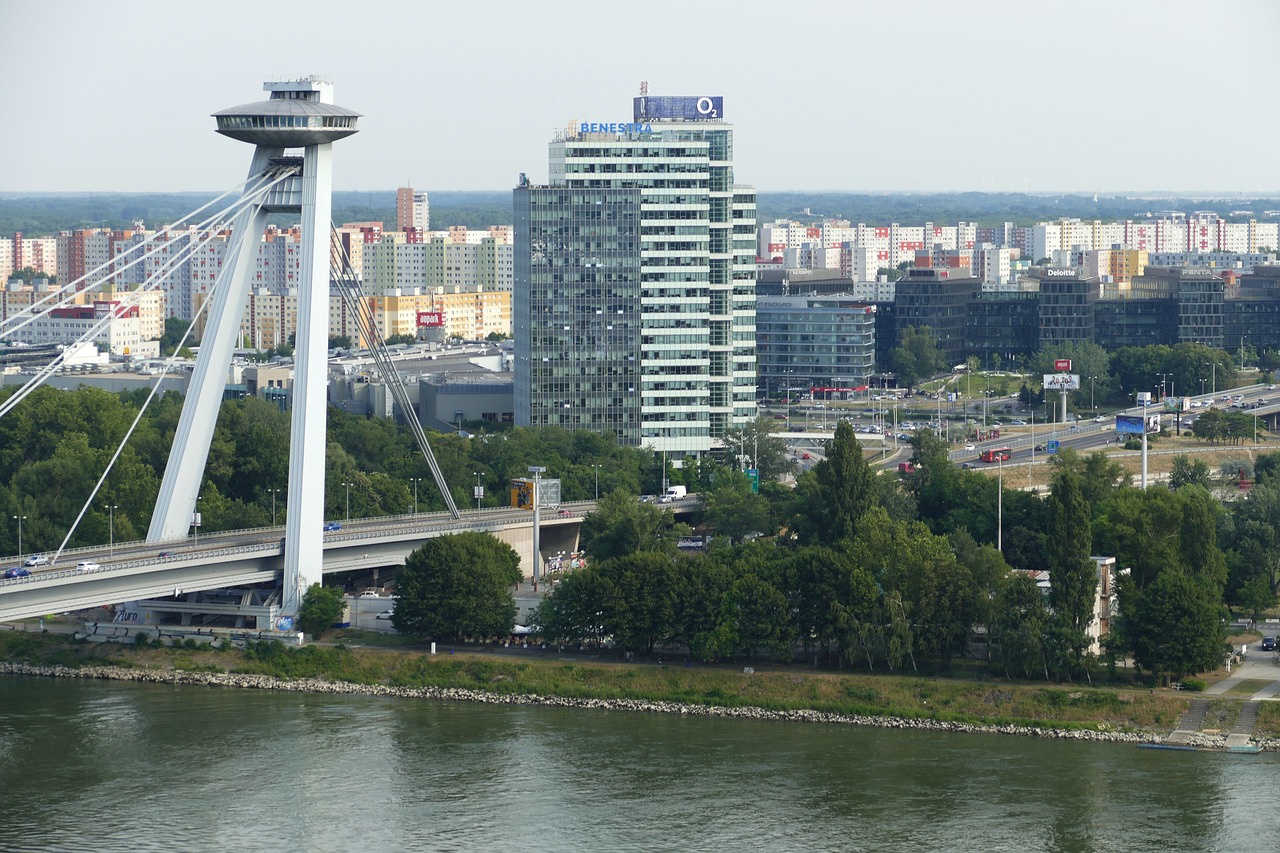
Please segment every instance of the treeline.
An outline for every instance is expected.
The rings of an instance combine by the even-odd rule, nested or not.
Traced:
[[[1259,483],[1247,497],[1225,508],[1207,491],[1208,471],[1186,466],[1172,488],[1134,489],[1121,468],[1100,453],[1083,458],[1068,450],[1056,456],[1048,498],[1013,489],[1002,494],[1002,551],[996,549],[998,481],[949,463],[946,445],[923,431],[911,441],[917,471],[902,478],[870,471],[850,427],[842,423],[825,459],[799,477],[795,490],[765,487],[755,496],[741,474],[720,469],[704,489],[704,525],[715,536],[707,555],[677,554],[677,540],[689,532],[664,522],[662,509],[613,495],[584,523],[583,539],[592,564],[561,579],[538,614],[543,633],[559,642],[598,641],[607,636],[636,654],[672,648],[706,660],[765,654],[785,661],[796,648],[833,663],[876,669],[945,668],[976,641],[994,673],[1079,680],[1127,655],[1145,672],[1172,678],[1218,666],[1224,657],[1224,603],[1228,600],[1256,613],[1275,605],[1280,548],[1280,453],[1259,469]],[[1093,553],[1116,557],[1119,613],[1097,655],[1089,652],[1099,586]],[[1035,571],[1048,571],[1051,587],[1047,597],[1037,586]],[[743,535],[743,519],[759,535]]]
[[[0,529],[0,553],[18,554],[17,516],[23,516],[23,552],[52,550],[60,544],[139,410],[145,392],[115,394],[94,388],[66,391],[42,388],[0,420],[0,503],[8,514]],[[549,476],[561,479],[564,501],[591,499],[597,491],[657,492],[663,480],[662,459],[651,452],[621,447],[609,438],[586,432],[510,429],[469,439],[446,433],[430,433],[432,446],[457,506],[474,509],[473,486],[485,486],[484,506],[507,505],[509,480],[526,476],[529,465],[546,466]],[[290,423],[288,413],[259,398],[224,401],[213,438],[199,504],[204,532],[271,525],[273,496],[277,523],[283,524],[288,510],[287,475]],[[338,520],[345,518],[348,498],[352,518],[412,512],[416,493],[420,512],[446,509],[428,468],[409,431],[387,418],[364,418],[329,409],[325,517]],[[145,537],[183,402],[181,395],[167,394],[152,403],[69,544],[73,546],[106,544],[113,534],[117,542]],[[679,484],[692,473],[670,468],[667,481]]]

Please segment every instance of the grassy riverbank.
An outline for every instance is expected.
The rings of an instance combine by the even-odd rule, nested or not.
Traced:
[[[271,643],[233,652],[200,648],[141,647],[75,642],[64,636],[0,631],[0,659],[33,664],[75,666],[110,665],[141,669],[201,671],[267,675],[283,678],[321,678],[361,685],[459,688],[505,694],[556,696],[577,699],[630,699],[785,711],[806,709],[843,714],[1046,728],[1169,732],[1190,702],[1189,695],[1167,691],[962,680],[904,675],[830,674],[797,667],[772,667],[745,674],[742,668],[603,662],[590,658],[492,653],[431,655],[418,650],[314,645],[294,650]],[[1280,714],[1264,707],[1255,737],[1274,737],[1280,734]]]

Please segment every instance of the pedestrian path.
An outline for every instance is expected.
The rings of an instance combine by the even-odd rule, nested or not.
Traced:
[[[1242,704],[1236,721],[1227,737],[1226,744],[1227,749],[1238,749],[1249,746],[1254,729],[1256,725],[1259,705],[1258,701],[1247,701]]]
[[[1181,719],[1177,727],[1165,740],[1166,744],[1185,744],[1190,742],[1193,737],[1199,733],[1209,709],[1209,700],[1201,698],[1192,699],[1190,706]]]

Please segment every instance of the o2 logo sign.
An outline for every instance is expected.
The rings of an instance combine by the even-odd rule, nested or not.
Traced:
[[[710,118],[718,118],[720,114],[720,109],[717,103],[722,100],[719,98],[713,98],[706,96],[702,96],[697,99],[695,109],[699,116]]]

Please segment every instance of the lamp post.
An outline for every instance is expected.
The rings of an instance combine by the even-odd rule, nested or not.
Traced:
[[[345,521],[349,524],[350,514],[350,505],[349,496],[351,483],[347,482],[343,482],[342,484],[345,490]]]
[[[14,515],[13,518],[17,521],[18,531],[18,557],[21,558],[23,553],[22,534],[22,523],[27,517],[24,515]]]
[[[414,496],[413,511],[415,515],[418,513],[418,485],[422,478],[410,478],[414,488]]]
[[[987,388],[986,389],[984,398],[983,415],[983,430],[985,433],[987,426],[987,418],[990,395],[990,374],[985,374]]]
[[[1211,392],[1216,398],[1216,361],[1214,362],[1204,363],[1208,366],[1211,366],[1211,377],[1212,381]]]
[[[1097,411],[1095,393],[1095,387],[1094,383],[1097,376],[1089,376],[1090,383],[1091,399],[1091,407],[1096,417]]]
[[[998,493],[997,491],[998,503],[997,534],[997,550],[1002,552],[1002,493],[1003,495],[1002,474],[1003,454],[996,454],[998,459]]]
[[[112,558],[114,554],[114,511],[118,506],[111,503],[108,507],[109,511],[109,554]]]
[[[277,517],[276,508],[277,496],[281,489],[277,488],[268,489],[270,490],[272,497],[272,526],[276,527]]]
[[[534,478],[532,501],[533,516],[532,537],[532,573],[534,588],[536,590],[540,573],[539,569],[540,559],[540,476],[548,470],[543,466],[529,466],[527,470]],[[665,452],[664,454],[664,492],[665,490]]]
[[[481,503],[483,494],[481,482],[481,478],[484,476],[484,472],[473,472],[473,474],[476,478],[476,485],[474,495],[476,502],[477,512],[481,512]]]
[[[201,518],[199,508],[199,504],[202,499],[202,495],[198,495],[196,499],[196,510],[192,519],[194,534],[194,546],[198,549],[198,538],[199,528],[201,525]]]
[[[1167,373],[1157,373],[1156,375],[1161,376],[1160,395],[1160,401],[1163,402],[1166,398],[1166,383],[1171,374]]]
[[[595,499],[598,503],[599,497],[599,469],[600,465],[597,463],[593,463],[595,482]]]

